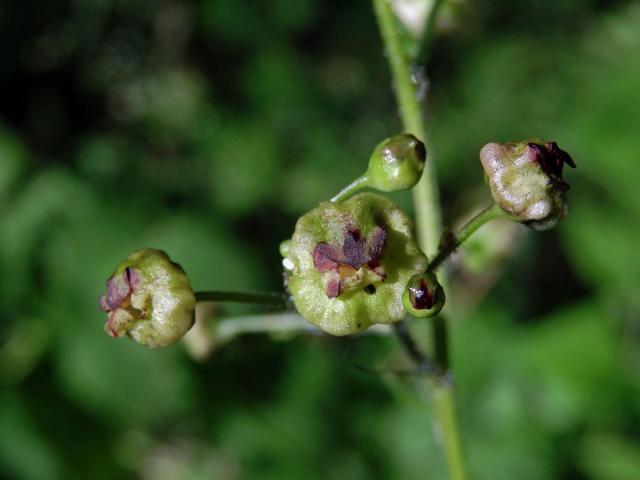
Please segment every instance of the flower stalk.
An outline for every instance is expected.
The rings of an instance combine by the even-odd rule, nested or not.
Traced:
[[[396,20],[387,0],[373,0],[373,6],[391,70],[394,88],[402,122],[406,131],[425,142],[426,134],[422,113],[422,105],[417,85],[412,78],[412,59],[408,58],[402,46]],[[442,316],[435,316],[434,321],[434,352],[437,371],[442,373],[430,382],[435,408],[435,415],[438,429],[441,433],[442,444],[451,480],[463,480],[467,478],[462,446],[456,415],[454,388],[448,373],[447,335],[446,324]],[[429,256],[437,252],[441,228],[441,213],[433,162],[428,162],[421,179],[413,190],[413,194],[419,243],[421,247]],[[435,20],[430,14],[426,21],[431,30]],[[432,9],[432,15],[438,9]],[[426,36],[432,35],[430,30]]]
[[[225,291],[204,291],[195,293],[196,302],[202,302],[206,301],[213,302],[231,302],[251,304],[261,305],[283,310],[288,309],[289,305],[286,294],[271,292],[263,293],[245,292]]]
[[[494,204],[479,213],[463,226],[454,236],[446,238],[435,257],[429,262],[428,272],[433,272],[461,245],[476,231],[482,226],[488,222],[504,215],[503,211],[498,205]]]

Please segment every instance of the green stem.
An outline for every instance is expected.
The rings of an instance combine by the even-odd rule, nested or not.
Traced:
[[[465,241],[477,230],[486,223],[505,214],[498,205],[494,204],[481,212],[474,217],[460,229],[456,235],[452,238],[448,238],[428,266],[428,271],[433,272]]]
[[[221,344],[226,343],[241,335],[248,334],[296,335],[301,334],[322,335],[324,332],[317,327],[310,323],[296,312],[282,312],[284,313],[252,315],[226,318],[216,322],[214,337],[217,344]],[[390,333],[389,327],[385,325],[376,325],[367,330],[366,334],[387,335]]]
[[[339,203],[343,201],[347,198],[368,185],[368,178],[366,174],[363,174],[345,187],[333,197],[331,198],[331,202],[335,203]]]
[[[426,143],[426,134],[422,114],[422,107],[418,92],[418,86],[412,81],[410,61],[403,50],[397,26],[397,20],[391,10],[387,0],[372,0],[380,31],[386,50],[393,79],[393,83],[404,128]],[[443,372],[432,387],[437,424],[441,432],[442,443],[451,480],[465,480],[466,476],[461,441],[457,425],[453,385],[447,381],[448,362],[446,324],[442,316],[434,318],[437,327],[434,336],[434,348],[438,370]],[[433,161],[427,161],[422,178],[413,189],[413,200],[415,208],[419,245],[429,256],[437,251],[441,227],[441,213]],[[427,23],[431,31],[435,20],[430,16]],[[435,13],[438,8],[433,8],[431,14]]]
[[[286,295],[281,293],[254,293],[242,292],[220,291],[205,291],[203,292],[195,292],[196,301],[199,302],[209,301],[214,302],[233,302],[262,305],[285,309],[288,307]]]
[[[411,61],[406,56],[397,27],[397,20],[390,8],[387,0],[373,0],[373,5],[388,58],[393,80],[393,84],[404,129],[415,136],[426,144],[426,132],[422,112],[422,104],[419,98],[418,87],[412,78],[411,69]],[[437,250],[441,228],[440,206],[433,162],[428,159],[421,179],[412,191],[413,199],[415,207],[417,230],[420,245],[427,255],[431,254]]]
[[[295,312],[289,312],[291,313],[267,314],[226,318],[216,323],[214,338],[217,344],[225,343],[232,340],[236,337],[244,334],[257,333],[284,334],[313,333],[319,330]]]
[[[455,394],[453,384],[445,378],[441,378],[436,385],[432,385],[433,393],[433,399],[436,417],[438,418],[439,438],[446,456],[450,480],[465,480],[468,478],[465,470],[464,457],[455,407]]]

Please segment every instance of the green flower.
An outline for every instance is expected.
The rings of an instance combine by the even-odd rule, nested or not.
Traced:
[[[539,140],[532,140],[515,143],[491,143],[484,146],[480,153],[480,159],[494,200],[506,213],[509,218],[538,230],[550,229],[569,212],[566,195],[569,185],[562,179],[562,170],[565,163],[574,168],[575,164],[567,152],[560,149],[555,142],[546,142]]]
[[[369,187],[382,191],[388,192],[412,188],[419,181],[424,168],[427,154],[424,144],[414,136],[410,134],[400,134],[384,140],[376,146],[370,158],[366,175]]]
[[[152,348],[168,346],[178,340],[192,327],[194,319],[195,299],[189,279],[179,265],[171,261],[164,251],[152,249],[145,249],[133,253],[123,262],[118,267],[107,283],[107,293],[100,298],[100,305],[103,311],[108,312],[108,319],[105,325],[105,332],[114,337],[121,337],[127,335],[138,343]]]
[[[345,335],[363,331],[373,324],[388,324],[402,319],[407,315],[401,300],[405,285],[414,274],[424,272],[427,266],[427,259],[412,236],[412,223],[405,213],[390,200],[372,193],[362,193],[340,204],[325,202],[299,219],[290,243],[283,249],[287,256],[284,263],[287,270],[287,285],[296,307],[302,316],[328,333],[336,335]]]
[[[438,314],[442,309],[445,303],[445,295],[443,287],[440,285],[434,274],[430,273],[414,275],[407,284],[403,296],[403,302],[407,312],[416,317],[432,317]]]

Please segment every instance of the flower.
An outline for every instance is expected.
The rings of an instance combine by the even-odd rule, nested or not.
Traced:
[[[107,293],[100,298],[100,308],[109,315],[104,329],[111,337],[120,337],[127,335],[138,343],[152,348],[168,346],[182,337],[191,327],[194,321],[195,297],[189,280],[182,268],[170,260],[166,253],[160,250],[147,248],[133,253],[117,267],[114,273],[107,282]]]
[[[545,230],[551,228],[568,213],[568,205],[566,195],[569,185],[562,179],[562,171],[565,163],[575,169],[575,164],[567,152],[561,150],[555,142],[548,142],[535,139],[514,143],[490,143],[484,146],[480,153],[480,159],[494,200],[506,213],[509,218],[538,230]]]
[[[412,223],[405,213],[390,200],[372,193],[362,193],[340,204],[324,202],[298,220],[291,242],[287,244],[285,263],[288,267],[287,284],[297,310],[309,321],[330,334],[345,335],[363,331],[373,324],[388,324],[402,319],[407,315],[402,303],[404,287],[411,276],[426,271],[427,259],[412,236]]]
[[[400,134],[383,140],[376,146],[370,158],[366,176],[368,180],[367,184],[372,188],[382,191],[389,192],[411,188],[420,180],[424,167],[427,153],[424,144],[414,136],[410,134]]]
[[[445,301],[445,295],[444,290],[433,273],[429,273],[414,275],[407,284],[402,298],[404,306],[408,313],[416,317],[431,317],[437,315],[443,308]]]

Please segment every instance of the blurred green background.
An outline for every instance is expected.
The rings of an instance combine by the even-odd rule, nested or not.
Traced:
[[[281,284],[278,243],[291,234],[296,217],[361,173],[374,144],[400,128],[376,25],[368,1],[308,0],[3,0],[0,9],[0,477],[10,479],[346,479],[445,479],[446,475],[428,412],[412,391],[410,380],[393,372],[411,366],[393,339],[370,336],[342,339],[314,336],[278,341],[262,336],[245,336],[197,361],[180,345],[156,352],[105,336],[97,300],[113,267],[133,250],[147,246],[164,249],[187,270],[196,289],[277,290]],[[579,169],[569,172],[571,214],[556,229],[542,234],[500,221],[486,228],[455,259],[449,307],[462,428],[474,480],[551,479],[640,480],[640,196],[640,3],[636,1],[553,0],[449,0],[445,4],[428,69],[430,160],[437,164],[447,225],[489,201],[476,154],[485,142],[540,137],[554,140],[573,155]],[[410,209],[408,193],[393,197]]]

